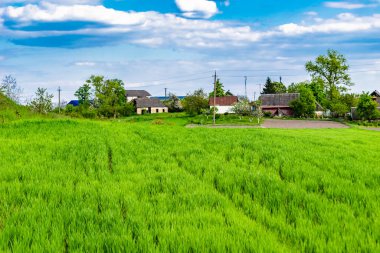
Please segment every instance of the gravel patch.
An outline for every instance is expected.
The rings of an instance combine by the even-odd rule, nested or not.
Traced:
[[[262,125],[263,128],[275,128],[296,129],[313,129],[334,128],[350,128],[346,125],[338,122],[331,121],[327,121],[299,120],[282,120],[270,119],[266,119]]]

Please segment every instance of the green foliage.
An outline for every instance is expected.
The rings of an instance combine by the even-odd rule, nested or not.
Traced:
[[[191,129],[159,123],[131,122],[101,122],[78,120],[33,120],[0,125],[0,252],[379,252],[379,223],[380,203],[378,158],[380,137],[378,133],[354,129],[296,130],[252,129]],[[154,118],[150,115],[135,119]]]
[[[183,101],[183,105],[184,111],[190,115],[197,115],[201,114],[203,109],[208,109],[209,107],[209,102],[208,97],[203,90],[204,89],[200,89],[198,90],[197,90],[192,93],[188,93],[186,97],[185,97]]]
[[[366,120],[372,120],[377,118],[380,117],[379,112],[377,109],[378,105],[376,101],[373,101],[371,95],[370,97],[369,93],[364,93],[360,95],[360,96],[357,108],[357,113],[360,118]]]
[[[171,93],[169,93],[169,95],[168,99],[164,101],[164,103],[168,108],[170,113],[171,112],[179,112],[183,111],[183,108],[180,100],[175,94]]]
[[[349,73],[348,75],[349,67],[346,58],[341,54],[334,50],[328,50],[327,55],[321,55],[316,58],[315,62],[310,61],[305,64],[306,70],[310,73],[312,77],[315,82],[322,82],[327,93],[327,97],[330,101],[334,99],[334,90],[338,92],[338,93],[347,91],[349,87],[353,85]]]
[[[86,108],[89,108],[90,106],[90,102],[92,99],[92,94],[91,89],[92,89],[89,83],[87,82],[83,85],[76,91],[74,95],[78,98],[79,102],[80,105]]]
[[[263,90],[263,94],[273,94],[282,93],[286,93],[287,90],[285,85],[281,82],[274,82],[268,77],[264,86]]]
[[[226,93],[224,89],[223,88],[223,83],[220,82],[220,79],[217,79],[216,84],[216,97],[222,97],[226,96]],[[214,91],[212,91],[209,95],[210,98],[214,97]],[[231,93],[229,90],[229,94]]]
[[[42,113],[46,114],[52,110],[53,106],[52,101],[53,95],[48,93],[46,88],[41,88],[39,87],[36,92],[35,94],[35,98],[29,103],[30,108],[34,111],[38,113]]]
[[[316,109],[316,100],[313,94],[312,90],[305,86],[300,86],[299,88],[300,98],[297,99],[291,102],[291,106],[294,112],[294,116],[297,117],[314,117]]]
[[[120,112],[125,108],[126,101],[124,85],[123,81],[116,79],[112,79],[108,80],[101,76],[92,76],[86,81],[86,85],[94,87],[95,91],[95,99],[94,103],[98,110],[98,112],[101,116],[110,117],[115,117],[120,116]]]
[[[233,106],[232,111],[237,114],[240,115],[249,116],[247,115],[252,115],[252,106],[250,104],[248,100],[241,100]]]

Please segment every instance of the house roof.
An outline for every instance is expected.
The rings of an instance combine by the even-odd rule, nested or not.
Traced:
[[[236,96],[225,96],[223,97],[217,97],[215,98],[215,102],[216,106],[231,106],[238,102],[238,97]],[[214,99],[213,97],[209,99],[209,104],[210,106],[214,106]]]
[[[380,92],[376,90],[372,93],[371,92],[371,96],[373,96],[380,97]]]
[[[147,97],[152,95],[148,92],[144,90],[126,90],[126,96],[129,97]]]
[[[159,99],[155,98],[138,98],[134,100],[136,101],[135,102],[136,108],[141,108],[158,107],[166,107]]]
[[[68,104],[68,105],[79,106],[79,100],[71,100]]]
[[[297,93],[281,93],[279,94],[262,94],[260,97],[260,99],[262,103],[262,107],[288,107],[290,106],[290,102],[299,98],[301,94]]]

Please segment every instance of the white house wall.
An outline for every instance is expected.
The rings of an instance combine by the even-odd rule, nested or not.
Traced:
[[[233,106],[216,106],[217,110],[217,114],[232,113],[233,113]]]

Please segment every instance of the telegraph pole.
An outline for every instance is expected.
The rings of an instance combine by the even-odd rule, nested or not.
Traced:
[[[59,113],[60,115],[61,103],[61,98],[60,100],[61,94],[61,88],[59,85],[58,90],[58,101],[59,99],[58,103]]]
[[[215,70],[214,79],[214,101],[213,106],[214,104],[213,113],[213,125],[217,124],[216,123],[216,87],[217,77],[216,72]]]
[[[165,89],[165,100],[167,97],[167,88],[163,88]]]
[[[256,92],[254,92],[254,101],[256,101]]]
[[[247,94],[247,76],[245,76],[245,98],[248,99]]]

